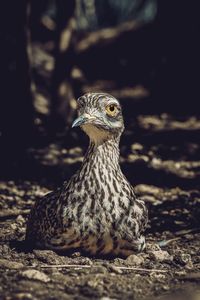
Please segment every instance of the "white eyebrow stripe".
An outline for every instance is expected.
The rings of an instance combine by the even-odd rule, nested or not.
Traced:
[[[119,102],[110,100],[108,102],[111,106],[111,104],[115,104],[119,106]]]

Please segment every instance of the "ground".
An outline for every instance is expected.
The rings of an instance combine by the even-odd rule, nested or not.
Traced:
[[[26,250],[23,245],[27,216],[36,198],[41,196],[61,183],[64,178],[68,179],[79,166],[83,156],[85,145],[83,135],[73,147],[63,136],[59,141],[48,143],[43,147],[33,147],[28,150],[29,159],[25,169],[29,169],[27,178],[18,179],[15,175],[14,180],[1,180],[0,185],[0,218],[1,222],[0,241],[0,299],[134,299],[138,300],[147,299],[187,299],[196,300],[200,299],[200,195],[199,181],[200,175],[200,154],[198,140],[200,128],[200,122],[197,117],[186,116],[182,119],[168,114],[156,115],[139,115],[127,129],[121,142],[121,163],[123,171],[135,188],[135,192],[146,202],[149,209],[149,226],[146,233],[147,247],[143,253],[131,256],[126,259],[119,258],[107,259],[84,257],[77,252],[70,256],[64,256],[48,250]],[[14,173],[16,174],[19,166],[16,164]],[[34,167],[29,161],[35,160]],[[80,137],[80,131],[75,132]]]

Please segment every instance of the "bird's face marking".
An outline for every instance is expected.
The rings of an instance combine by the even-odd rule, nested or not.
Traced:
[[[115,136],[120,136],[124,128],[124,124],[123,119],[121,108],[119,101],[112,96],[107,94],[101,93],[89,93],[82,96],[77,100],[78,108],[78,117],[73,123],[72,127],[81,126],[81,127],[95,143],[99,143]]]

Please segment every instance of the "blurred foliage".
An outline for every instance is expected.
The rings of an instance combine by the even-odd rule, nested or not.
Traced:
[[[1,64],[0,75],[4,80],[1,89],[2,100],[0,107],[0,140],[12,150],[17,144],[22,148],[28,144],[38,140],[38,132],[43,136],[56,136],[60,130],[64,131],[66,125],[70,125],[75,109],[75,99],[83,93],[91,91],[100,91],[109,92],[123,102],[125,119],[127,123],[141,112],[145,114],[153,114],[165,112],[172,112],[179,115],[197,114],[199,107],[198,103],[200,94],[199,85],[199,59],[200,47],[198,41],[200,23],[198,15],[198,6],[195,2],[191,4],[187,1],[182,3],[158,0],[54,0],[28,1],[24,0],[19,2],[6,1],[2,2],[1,17]]]
[[[126,21],[133,20],[138,21],[143,23],[147,23],[151,21],[155,18],[157,9],[157,0],[145,0],[147,1],[139,0],[122,0],[124,1],[116,0],[76,0],[76,17],[79,30],[92,30],[114,26],[118,25]]]

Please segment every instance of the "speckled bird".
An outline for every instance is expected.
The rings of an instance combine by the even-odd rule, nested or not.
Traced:
[[[102,93],[88,93],[77,99],[78,117],[73,123],[72,127],[80,126],[85,133],[89,136],[89,146],[80,169],[73,175],[69,182],[64,182],[63,186],[57,190],[49,193],[42,198],[37,200],[32,210],[29,218],[27,227],[26,240],[39,248],[65,251],[72,250],[80,251],[92,255],[107,255],[122,256],[126,257],[145,248],[145,240],[143,233],[147,224],[147,210],[143,201],[135,197],[133,188],[121,171],[119,163],[119,147],[120,137],[124,129],[124,125],[121,107],[119,101],[110,95]]]

